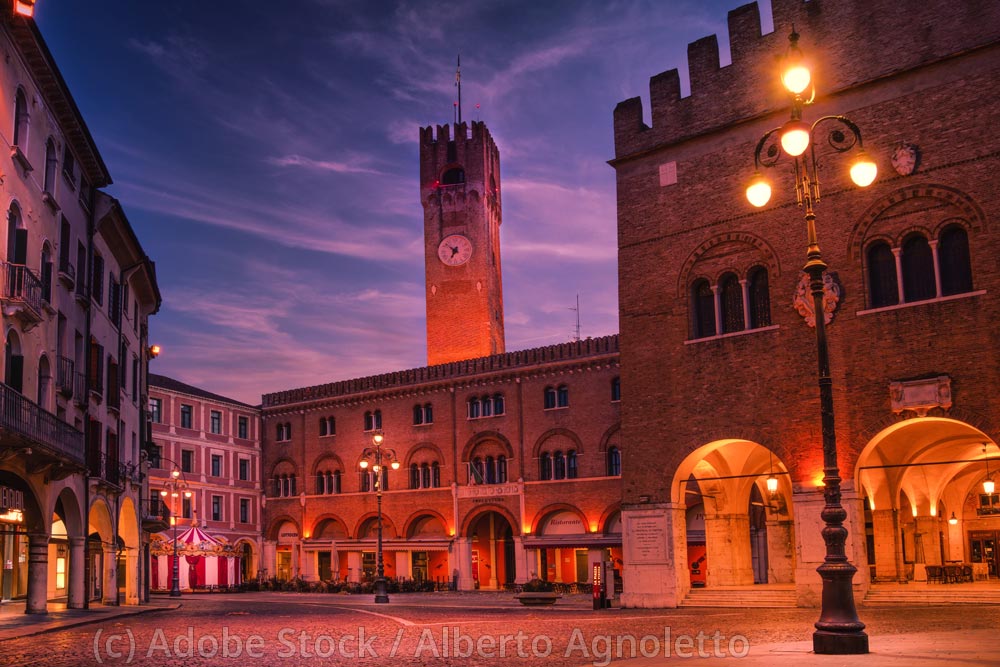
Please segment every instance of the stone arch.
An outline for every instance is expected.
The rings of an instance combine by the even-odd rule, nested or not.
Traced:
[[[928,241],[935,240],[931,228],[921,225],[911,225],[900,231],[896,236],[895,243],[895,247],[902,247],[903,243],[914,236],[920,236]]]
[[[285,474],[298,474],[297,465],[295,461],[288,457],[282,457],[275,461],[272,466],[268,478],[271,479],[276,475]]]
[[[862,247],[867,245],[870,230],[881,217],[895,207],[921,199],[929,199],[938,202],[932,206],[948,206],[957,210],[958,216],[965,219],[970,227],[977,231],[986,230],[986,217],[980,206],[967,194],[956,188],[935,183],[909,185],[897,189],[876,200],[862,213],[848,237],[848,246],[852,257],[856,260],[860,259]],[[951,215],[949,219],[957,216]]]
[[[535,535],[539,534],[546,521],[555,514],[563,512],[568,512],[577,516],[580,520],[586,531],[590,531],[590,522],[584,512],[574,505],[567,503],[552,503],[543,508],[536,513],[531,526],[531,533]]]
[[[463,449],[461,461],[470,461],[474,450],[481,444],[492,441],[499,443],[502,453],[506,455],[509,461],[514,455],[514,450],[509,440],[503,435],[496,431],[483,431],[476,434],[470,438]]]
[[[549,440],[553,440],[560,436],[568,439],[573,446],[568,448],[562,447],[563,450],[574,449],[579,455],[584,451],[582,441],[576,433],[570,430],[562,428],[555,428],[547,431],[538,438],[532,450],[532,457],[537,459],[540,454],[543,447]]]
[[[944,230],[950,227],[957,226],[968,232],[972,231],[972,227],[968,220],[958,217],[942,219],[933,229],[933,235],[932,239],[939,239]]]
[[[331,513],[325,513],[315,518],[310,534],[310,539],[336,539],[340,538],[347,539],[350,535],[346,522],[338,515]]]
[[[492,503],[478,506],[467,514],[462,521],[461,529],[458,533],[464,537],[472,537],[471,529],[478,519],[491,512],[497,513],[508,521],[515,536],[521,535],[521,527],[520,523],[510,510],[501,505]]]
[[[312,469],[312,475],[315,477],[321,472],[328,470],[339,470],[345,474],[346,469],[342,460],[336,453],[329,452],[321,455],[315,462]]]
[[[85,537],[83,521],[85,520],[79,500],[75,491],[72,487],[67,486],[61,490],[59,494],[53,499],[53,510],[47,514],[50,516],[57,513],[57,509],[61,503],[62,513],[62,517],[69,537]]]
[[[97,533],[103,542],[108,543],[112,542],[115,534],[113,516],[106,499],[102,496],[98,496],[92,501],[89,514],[90,525],[88,529],[89,534]]]
[[[404,524],[403,535],[405,539],[409,540],[413,539],[420,534],[416,532],[421,526],[422,522],[426,519],[432,519],[436,521],[440,524],[442,531],[441,537],[445,538],[450,537],[450,533],[447,520],[441,514],[436,511],[428,509],[424,509],[413,513],[406,520]]]
[[[607,453],[608,446],[613,444],[619,448],[619,452],[622,449],[620,437],[621,433],[621,425],[620,422],[608,428],[601,437],[599,447],[599,452],[603,455]],[[617,439],[616,443],[611,441]]]
[[[360,540],[369,539],[361,535],[365,531],[369,524],[373,524],[371,530],[375,531],[374,524],[378,519],[378,514],[375,512],[369,512],[360,516],[356,523],[353,535],[354,539]],[[383,535],[383,539],[398,539],[399,533],[393,520],[383,512],[382,517]],[[374,539],[374,535],[371,539]]]
[[[403,463],[403,468],[408,468],[411,463],[416,462],[422,462],[425,460],[418,455],[422,452],[431,452],[431,458],[426,460],[435,460],[441,465],[445,459],[443,453],[439,447],[430,442],[424,441],[416,444],[409,449]]]
[[[41,533],[48,533],[51,521],[52,511],[45,514],[41,511],[41,505],[38,500],[39,496],[35,491],[32,485],[15,473],[0,469],[0,484],[23,492],[24,508],[24,527],[28,532]]]
[[[603,512],[599,520],[599,532],[603,534],[609,534],[609,530],[616,522],[619,532],[622,528],[621,513],[621,503],[616,503],[607,507]]]
[[[301,535],[301,527],[298,521],[286,513],[276,517],[271,521],[266,534],[268,540],[277,541],[279,538],[279,532],[282,526],[286,523],[290,523],[295,526],[297,532]]]
[[[716,279],[724,273],[722,266],[728,267],[739,276],[744,276],[751,267],[759,265],[766,267],[770,276],[776,278],[781,275],[780,261],[772,246],[763,238],[751,232],[740,232],[732,231],[714,235],[697,246],[684,261],[678,275],[677,292],[677,299],[686,299],[690,285],[698,278],[703,277],[713,284],[713,273]],[[710,258],[712,251],[726,245],[736,246],[742,255],[735,263],[727,259],[722,265],[708,270],[703,267],[696,273],[695,269],[699,263]]]

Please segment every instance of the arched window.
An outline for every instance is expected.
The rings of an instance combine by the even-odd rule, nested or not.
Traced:
[[[27,101],[23,89],[19,88],[16,93],[14,123],[13,145],[21,148],[22,152],[25,152],[28,135],[28,123],[29,119]]]
[[[904,302],[914,302],[934,298],[936,294],[933,260],[933,255],[927,239],[923,235],[915,234],[904,241],[902,248],[902,266],[904,297]]]
[[[327,489],[326,482],[327,482],[326,473],[321,471],[317,473],[316,480],[316,494],[321,495],[327,493]]]
[[[731,273],[723,276],[720,281],[721,303],[721,313],[723,333],[730,333],[744,330],[745,325],[742,288],[736,275]]]
[[[447,170],[442,176],[441,181],[442,185],[457,185],[465,182],[465,177],[464,170],[458,167],[454,167]]]
[[[484,461],[479,457],[477,457],[473,460],[472,467],[473,478],[475,483],[482,484],[486,482],[485,477]]]
[[[57,165],[57,157],[55,144],[52,138],[49,138],[46,143],[46,149],[45,166],[43,184],[43,191],[50,195],[54,192],[54,188]]]
[[[440,472],[440,467],[439,462],[435,461],[431,463],[432,487],[435,488],[439,488],[441,485]]]
[[[492,456],[487,456],[485,460],[485,482],[488,484],[496,484],[496,472],[495,461]]]
[[[556,407],[556,392],[555,388],[551,387],[546,387],[544,391],[544,409],[552,409]]]
[[[945,229],[940,237],[938,251],[942,291],[942,295],[951,295],[969,292],[973,289],[968,237],[965,229],[956,224]]]
[[[507,460],[505,455],[500,455],[497,457],[496,468],[496,481],[501,484],[506,483],[508,478],[507,465]]]
[[[290,484],[290,495],[294,496],[297,495],[297,482],[295,473],[289,476]]]
[[[423,424],[423,407],[420,405],[415,405],[413,408],[413,425],[419,425]]]
[[[553,479],[558,479],[556,480],[564,479],[566,475],[566,463],[564,455],[561,451],[556,451],[553,455]]]
[[[284,433],[284,423],[278,423],[275,428],[276,432],[276,441],[281,441],[285,440]]]
[[[432,404],[428,403],[424,405],[424,416],[423,420],[425,424],[429,424],[433,423],[433,413]]]
[[[607,453],[607,476],[621,476],[621,453],[618,447],[613,446],[608,448]]]
[[[362,492],[368,492],[372,490],[372,477],[373,473],[368,469],[360,471],[361,480],[361,484],[360,484]]]
[[[540,457],[540,479],[544,480],[548,480],[552,479],[552,460],[548,452],[543,452]]]
[[[569,403],[568,392],[568,387],[565,385],[560,385],[557,390],[557,407],[568,407]]]
[[[430,467],[426,462],[420,465],[421,485],[422,488],[431,488],[431,474]]]
[[[498,393],[493,396],[493,413],[498,416],[505,414],[505,404],[503,395]]]
[[[768,274],[766,267],[759,266],[753,268],[748,275],[748,290],[750,314],[750,328],[757,328],[766,327],[771,325]]]
[[[411,489],[416,489],[420,488],[420,472],[418,464],[412,463],[409,470],[410,474],[409,487]]]
[[[692,312],[693,316],[692,329],[695,338],[702,338],[716,335],[714,295],[709,283],[705,278],[695,282],[692,287]]]
[[[482,416],[487,417],[492,416],[493,408],[492,402],[489,396],[485,396],[480,400],[482,411]]]
[[[332,472],[332,493],[336,494],[340,494],[342,490],[342,473],[339,469]]]
[[[873,244],[867,249],[868,280],[870,300],[870,307],[877,308],[898,304],[898,288],[895,259],[888,243],[881,241]]]
[[[566,456],[566,477],[569,479],[573,479],[577,478],[578,471],[577,466],[577,455],[575,450],[570,450]]]
[[[41,296],[44,301],[52,303],[52,282],[53,266],[51,249],[46,241],[43,247],[41,257],[41,287],[42,289]]]
[[[621,385],[619,376],[612,379],[611,388],[611,402],[617,402],[621,400]]]
[[[480,402],[478,398],[471,398],[468,402],[468,419],[474,419],[479,418],[480,414]]]
[[[364,417],[364,431],[370,431],[377,430],[382,428],[382,418],[380,409],[373,411],[366,411]]]

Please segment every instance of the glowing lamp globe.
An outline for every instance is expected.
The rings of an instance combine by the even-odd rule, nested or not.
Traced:
[[[793,157],[797,157],[801,155],[806,151],[810,144],[810,128],[804,121],[794,119],[789,121],[783,126],[781,134],[780,141],[783,150],[789,155]]]
[[[991,495],[995,492],[995,482],[991,479],[986,479],[983,483],[984,494]]]
[[[360,461],[359,466],[362,469],[367,469],[369,465],[369,463],[367,460],[364,460]]]
[[[772,473],[766,480],[766,487],[769,494],[773,496],[777,493],[778,487],[778,480]]]
[[[749,202],[754,206],[760,208],[767,204],[771,196],[771,187],[768,181],[757,172],[752,179],[746,190],[746,195]]]
[[[400,468],[400,464],[399,461],[398,461],[393,460],[391,464],[391,468],[394,470],[398,470]]]
[[[850,175],[853,182],[860,187],[867,187],[874,181],[877,175],[877,166],[863,150],[855,162],[852,165],[850,169]]]
[[[950,518],[948,519],[948,523],[951,525],[956,525],[958,524],[958,520],[953,510]]]
[[[786,68],[781,77],[783,84],[788,91],[798,96],[809,87],[811,79],[811,74],[808,68],[800,62],[792,64]]]

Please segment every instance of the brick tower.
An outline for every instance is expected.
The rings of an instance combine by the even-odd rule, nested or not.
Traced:
[[[420,173],[421,199],[424,210],[427,340],[428,365],[435,365],[505,352],[499,233],[501,214],[499,152],[485,124],[474,120],[470,125],[462,121],[452,128],[447,125],[420,129]]]

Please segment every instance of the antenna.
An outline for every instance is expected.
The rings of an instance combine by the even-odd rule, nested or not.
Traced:
[[[568,310],[575,311],[576,319],[574,333],[572,340],[578,343],[581,339],[580,307],[579,295],[578,293],[576,296],[576,307],[570,307]]]
[[[456,77],[457,97],[457,101],[456,105],[457,109],[457,123],[462,123],[461,98],[461,86],[460,63],[460,54],[458,54],[457,59]]]

